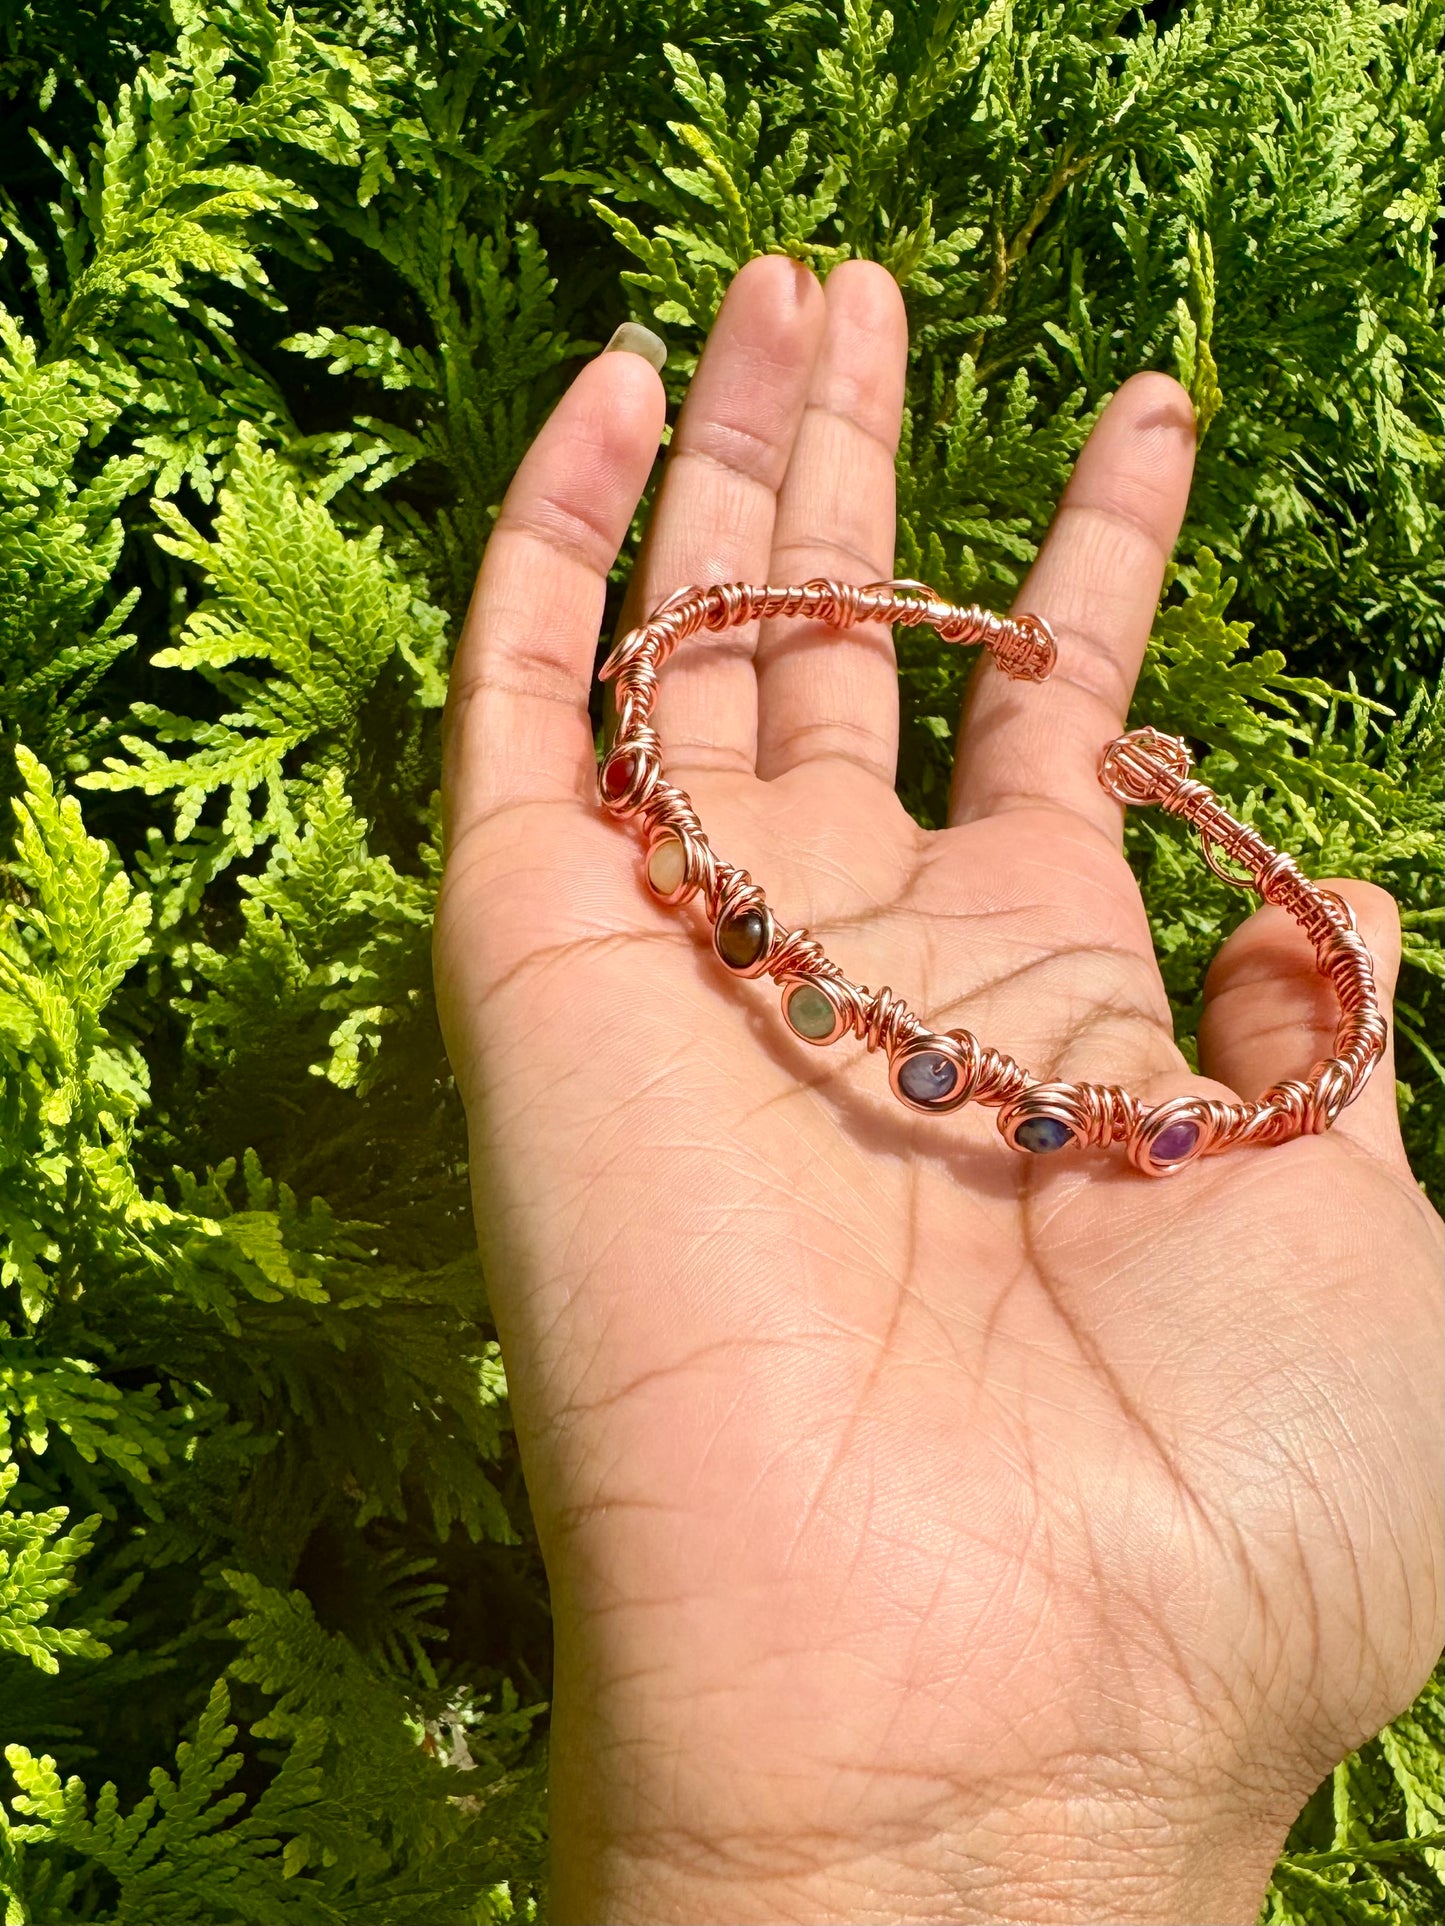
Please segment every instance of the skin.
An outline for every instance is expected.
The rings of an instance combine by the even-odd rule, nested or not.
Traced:
[[[1442,1640],[1440,1230],[1403,1157],[1389,1060],[1329,1135],[1211,1160],[1155,1183],[1115,1156],[1010,1153],[984,1109],[917,1119],[888,1094],[885,1065],[856,1042],[814,1051],[784,1030],[772,985],[727,980],[697,911],[662,908],[644,888],[637,835],[599,811],[587,703],[606,580],[653,463],[665,414],[660,380],[637,354],[608,353],[582,370],[520,467],[487,550],[450,688],[445,773],[448,853],[435,946],[445,1034],[469,1118],[476,1219],[556,1616],[552,1906],[558,1921],[1251,1921],[1288,1826],[1323,1774],[1414,1697]],[[980,666],[962,727],[949,828],[922,832],[894,796],[898,694],[889,632],[784,622],[687,644],[663,672],[657,719],[669,762],[720,851],[758,876],[787,924],[808,926],[855,980],[894,986],[939,1029],[960,1022],[1044,1075],[1124,1081],[1149,1101],[1197,1088],[1249,1095],[1328,1050],[1336,1012],[1304,939],[1278,910],[1249,916],[1215,961],[1196,1079],[1180,1057],[1115,805],[1094,776],[1099,748],[1121,728],[1190,482],[1194,427],[1186,394],[1164,375],[1139,374],[1114,396],[1082,454],[1017,606],[1046,615],[1060,640],[1055,677],[1027,686]],[[840,265],[826,282],[778,257],[751,262],[731,286],[680,418],[625,621],[685,582],[889,576],[907,328],[898,288],[872,264]],[[1389,991],[1399,953],[1394,904],[1377,888],[1342,882]]]

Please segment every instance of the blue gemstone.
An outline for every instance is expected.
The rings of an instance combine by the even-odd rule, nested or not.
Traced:
[[[924,1105],[936,1104],[946,1099],[955,1088],[958,1078],[958,1067],[949,1057],[935,1051],[922,1051],[908,1058],[898,1073],[898,1087],[912,1102]]]
[[[1029,1119],[1020,1125],[1014,1133],[1014,1141],[1018,1147],[1033,1153],[1051,1153],[1063,1149],[1073,1141],[1073,1133],[1065,1123],[1055,1118],[1042,1116]]]

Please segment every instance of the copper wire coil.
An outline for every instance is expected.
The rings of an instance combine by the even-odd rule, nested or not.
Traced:
[[[1128,1138],[1142,1112],[1138,1101],[1120,1087],[1089,1082],[1030,1082],[1007,1101],[999,1112],[998,1127],[1006,1142],[1016,1148],[1028,1147],[1020,1141],[1019,1132],[1044,1123],[1057,1124],[1067,1131],[1074,1147],[1107,1147]]]
[[[963,608],[943,602],[925,583],[892,582],[857,585],[817,577],[807,583],[781,588],[729,582],[678,591],[655,610],[646,623],[622,636],[598,672],[604,680],[635,676],[639,667],[655,689],[656,673],[682,640],[703,627],[719,630],[763,618],[806,617],[847,629],[866,619],[911,626],[930,625],[947,641],[983,641],[1005,673],[1018,678],[1041,679],[1052,667],[1056,651],[1047,626],[1038,617],[1001,618],[976,606]]]

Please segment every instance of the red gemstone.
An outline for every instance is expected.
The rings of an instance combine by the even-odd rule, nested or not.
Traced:
[[[610,758],[604,766],[601,781],[602,793],[607,800],[615,801],[624,796],[634,780],[635,768],[635,758],[630,754]]]

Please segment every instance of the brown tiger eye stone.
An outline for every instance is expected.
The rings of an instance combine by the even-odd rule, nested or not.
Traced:
[[[718,926],[716,944],[720,956],[733,969],[748,969],[764,955],[768,944],[768,920],[762,909],[748,908],[734,913]]]

